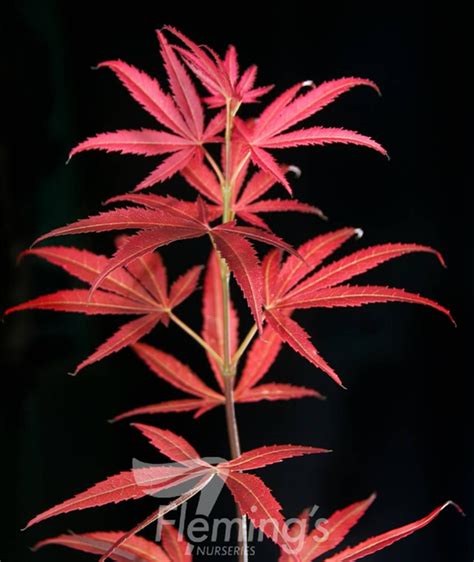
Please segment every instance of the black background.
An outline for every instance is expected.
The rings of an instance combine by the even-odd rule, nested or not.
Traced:
[[[154,29],[168,23],[221,51],[231,41],[238,46],[242,64],[259,63],[261,84],[277,82],[279,90],[305,78],[318,81],[346,75],[370,77],[382,87],[382,99],[361,87],[322,112],[316,123],[353,128],[380,140],[390,151],[391,162],[368,150],[348,147],[301,149],[281,157],[301,167],[304,175],[293,184],[298,198],[321,206],[331,218],[328,224],[302,217],[274,217],[272,226],[294,244],[316,233],[348,224],[364,228],[364,239],[348,244],[348,250],[389,240],[430,244],[444,253],[449,268],[443,271],[431,256],[411,255],[364,276],[367,281],[405,287],[442,302],[452,310],[459,328],[432,310],[393,304],[361,309],[307,312],[297,315],[349,388],[346,393],[286,348],[267,378],[318,387],[329,398],[324,402],[303,401],[241,406],[238,413],[244,450],[264,444],[295,442],[333,448],[331,455],[298,459],[260,471],[290,517],[309,504],[319,504],[321,517],[376,490],[379,499],[353,533],[351,542],[418,518],[448,498],[459,502],[471,517],[462,518],[450,509],[424,531],[373,557],[377,560],[465,561],[474,559],[472,535],[473,492],[471,342],[473,268],[470,190],[470,94],[466,81],[470,71],[468,28],[473,17],[455,1],[436,9],[431,3],[313,2],[232,3],[144,2],[63,2],[27,0],[16,2],[4,19],[4,92],[1,163],[3,307],[73,283],[62,273],[31,258],[15,268],[16,255],[42,232],[93,212],[106,197],[129,190],[151,167],[145,159],[90,153],[64,165],[69,148],[93,132],[154,125],[107,71],[91,72],[90,67],[102,60],[122,58],[163,79]],[[28,549],[36,540],[68,530],[127,529],[155,506],[152,499],[65,516],[20,533],[28,518],[130,464],[133,457],[152,462],[161,461],[125,422],[111,426],[105,421],[124,409],[180,395],[152,376],[128,349],[87,369],[74,380],[66,374],[117,327],[117,321],[38,312],[17,314],[1,326],[4,364],[2,371],[3,456],[1,561],[88,559],[54,547],[34,555]],[[187,414],[145,420],[184,435],[205,455],[228,455],[222,410],[215,410],[195,424]],[[174,351],[207,380],[212,381],[202,353],[175,328],[160,329],[148,339],[163,348]],[[163,252],[173,276],[206,259],[204,243],[179,244]],[[113,238],[101,235],[77,239],[78,244],[109,253]],[[199,326],[199,292],[182,309],[183,315]],[[189,196],[179,179],[159,189]],[[259,547],[257,559],[276,559],[271,544]],[[222,496],[215,512],[221,516],[231,511],[230,498]]]

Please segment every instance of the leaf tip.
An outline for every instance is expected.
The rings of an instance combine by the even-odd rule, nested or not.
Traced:
[[[354,234],[356,239],[358,240],[362,238],[364,234],[364,230],[362,228],[358,227],[356,228],[354,228]]]

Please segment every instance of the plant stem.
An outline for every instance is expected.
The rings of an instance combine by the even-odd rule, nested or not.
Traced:
[[[235,372],[235,365],[231,356],[230,327],[230,271],[224,259],[220,258],[220,264],[222,292],[223,328],[223,359],[221,371],[224,384],[226,422],[231,456],[236,459],[241,453],[238,428],[235,410],[234,392]],[[222,222],[225,223],[232,219],[232,193],[233,183],[231,175],[231,143],[233,120],[234,115],[232,110],[231,99],[226,102],[226,118],[224,164],[224,176],[222,184],[222,197],[223,209]],[[248,562],[247,541],[247,518],[237,509],[237,515],[240,519],[240,527],[238,540],[239,550],[239,562]]]
[[[244,353],[252,341],[258,330],[257,324],[256,326],[255,322],[247,334],[239,347],[233,356],[232,361],[233,368],[235,371],[241,357]]]
[[[217,361],[221,367],[223,363],[222,359],[216,351],[187,324],[178,317],[170,310],[168,313],[170,319],[201,346]]]

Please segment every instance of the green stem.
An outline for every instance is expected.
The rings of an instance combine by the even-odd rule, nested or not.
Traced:
[[[221,274],[223,321],[223,359],[221,372],[224,383],[226,422],[231,458],[237,458],[241,452],[238,428],[235,410],[234,389],[236,371],[231,355],[230,328],[230,272],[225,260],[219,257]],[[233,120],[234,115],[232,111],[231,100],[226,102],[226,118],[224,164],[224,176],[222,184],[222,193],[223,209],[222,222],[226,223],[232,219],[232,192],[233,184],[231,176],[231,143]],[[237,515],[240,519],[240,526],[238,542],[239,550],[239,562],[248,562],[247,541],[247,520],[237,507]]]
[[[258,330],[258,326],[254,323],[252,327],[247,334],[239,347],[235,353],[232,359],[232,363],[234,371],[236,370],[239,361],[241,357],[244,353],[252,341]]]
[[[218,363],[221,367],[223,364],[222,359],[218,353],[198,334],[188,325],[178,317],[170,310],[168,313],[170,319],[210,354]]]

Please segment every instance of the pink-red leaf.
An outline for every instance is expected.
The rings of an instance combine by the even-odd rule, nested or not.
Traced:
[[[145,305],[132,300],[117,294],[101,291],[96,291],[91,297],[89,290],[81,289],[73,289],[71,290],[63,290],[52,294],[41,296],[8,309],[5,313],[7,315],[17,311],[36,309],[80,313],[89,315],[100,314],[141,314],[154,312],[153,307],[150,306],[148,311]]]
[[[305,455],[331,452],[326,449],[305,446],[287,445],[273,445],[260,447],[243,453],[237,458],[219,465],[219,468],[224,468],[233,472],[238,471],[244,471],[257,469],[280,462],[284,460]]]
[[[95,254],[86,250],[82,250],[71,247],[55,247],[51,246],[28,250],[22,253],[21,256],[34,255],[46,260],[51,263],[60,267],[73,276],[91,285],[108,263],[108,259],[104,256]],[[153,304],[153,302],[149,295],[140,282],[137,281],[137,277],[142,281],[141,276],[131,276],[125,269],[118,269],[104,282],[103,288],[129,298],[141,301],[145,300]]]
[[[353,547],[348,548],[339,553],[332,556],[325,561],[327,562],[352,562],[370,555],[387,547],[419,530],[429,524],[434,519],[448,506],[452,505],[461,512],[459,507],[454,503],[449,501],[434,510],[426,516],[418,520],[406,525],[371,538]]]
[[[244,367],[236,392],[241,393],[258,383],[265,375],[275,360],[282,346],[282,340],[272,328],[266,326],[262,334],[254,342],[247,355]]]
[[[312,127],[274,136],[270,139],[261,142],[260,146],[265,148],[274,149],[278,149],[309,145],[321,145],[338,143],[341,144],[351,144],[363,146],[374,149],[387,157],[387,151],[376,141],[365,135],[349,130],[338,128]]]
[[[216,399],[220,399],[220,395],[215,392],[204,384],[200,378],[195,374],[191,370],[188,366],[182,363],[172,356],[147,344],[142,343],[138,343],[133,346],[134,350],[138,355],[155,374],[177,388],[185,392],[200,398]]]
[[[193,447],[183,438],[170,431],[143,424],[135,423],[131,425],[138,429],[150,442],[157,449],[164,455],[174,461],[186,464],[195,465],[199,459],[199,455]],[[204,462],[200,460],[200,465]]]
[[[142,129],[140,130],[120,130],[113,132],[101,133],[87,139],[75,147],[71,153],[71,157],[77,153],[90,150],[103,150],[107,152],[119,152],[122,154],[129,154],[151,156],[174,152],[188,148],[195,145],[191,140],[166,132],[158,131],[150,129]]]
[[[246,206],[246,211],[251,213],[282,212],[299,212],[303,213],[314,214],[322,218],[326,217],[320,209],[312,205],[296,200],[274,199],[270,199],[268,200],[264,200],[253,203]]]
[[[212,252],[207,265],[204,284],[203,299],[203,328],[202,335],[206,342],[217,352],[220,357],[223,357],[224,349],[223,303],[221,274],[219,264],[218,256],[216,252]],[[237,313],[232,301],[230,299],[229,308],[229,342],[230,352],[233,356],[237,348],[238,338],[238,329],[239,321]],[[212,356],[208,353],[208,359],[217,381],[222,390],[223,384],[220,368]]]
[[[116,503],[132,499],[137,499],[170,487],[194,477],[192,471],[172,466],[158,466],[135,469],[112,476],[68,500],[36,516],[27,524],[27,528],[48,518],[77,510],[101,506],[111,503]]]
[[[327,374],[338,384],[342,386],[342,382],[336,373],[319,354],[315,347],[311,343],[309,335],[304,331],[302,327],[293,320],[287,315],[275,310],[266,310],[266,319],[275,332],[298,353]]]
[[[75,375],[85,367],[101,360],[111,354],[117,352],[130,345],[134,344],[150,332],[160,320],[163,314],[158,314],[150,314],[146,315],[127,323],[120,327],[118,331],[105,342],[91,355],[77,366],[73,373]]]
[[[168,504],[160,507],[157,511],[153,513],[116,541],[99,560],[99,562],[104,562],[125,542],[131,537],[152,523],[163,517],[169,512],[174,510],[181,505],[187,502],[209,484],[216,474],[213,472],[204,471],[205,476],[202,478],[186,492]]]
[[[351,228],[344,228],[339,230],[315,237],[306,242],[298,248],[298,254],[302,257],[304,261],[294,256],[289,256],[283,265],[275,285],[275,291],[277,295],[283,294],[292,288],[303,278],[323,262],[323,260],[333,253],[345,242],[355,234],[358,230]]]
[[[386,244],[374,246],[358,251],[326,266],[307,279],[292,291],[288,294],[294,296],[306,293],[309,289],[323,288],[337,285],[354,277],[372,269],[385,262],[402,256],[406,254],[417,252],[425,252],[434,254],[444,266],[443,257],[435,250],[429,247],[415,244],[403,244]]]
[[[240,403],[257,402],[263,400],[271,401],[297,399],[308,397],[310,397],[322,399],[323,397],[320,393],[313,389],[281,383],[268,383],[245,389],[240,392],[236,391],[236,401]]]
[[[178,305],[188,298],[196,289],[199,281],[200,275],[202,270],[202,266],[195,266],[190,269],[179,277],[174,282],[171,287],[169,301],[170,307],[174,307]]]
[[[305,540],[302,549],[299,554],[303,562],[310,562],[322,555],[338,546],[366,512],[376,498],[374,493],[369,498],[355,503],[332,514],[324,525],[324,535],[322,535],[321,530],[316,527],[313,532],[308,535]]]
[[[304,94],[298,97],[291,96],[292,88],[287,93],[288,100],[275,117],[274,119],[268,120],[258,120],[255,133],[258,138],[267,138],[289,128],[306,119],[336,99],[338,96],[356,86],[363,85],[371,87],[379,92],[378,88],[372,81],[364,79],[351,77],[333,80],[323,83]],[[308,85],[304,83],[293,88],[296,93],[302,85]]]
[[[205,408],[212,407],[220,402],[212,402],[197,398],[182,399],[167,401],[158,404],[154,404],[136,408],[123,413],[113,418],[111,421],[116,422],[128,418],[140,415],[150,415],[166,413],[175,413],[188,412],[198,410]]]
[[[61,545],[76,550],[92,554],[103,554],[118,540],[126,533],[122,531],[115,531],[113,532],[97,532],[82,534],[66,534],[41,541],[35,545],[34,550],[50,545]],[[137,536],[131,537],[116,550],[112,556],[112,559],[117,562],[129,562],[132,560],[139,562],[168,562],[172,561],[162,548],[153,542]]]
[[[355,307],[373,303],[400,302],[429,306],[445,314],[454,322],[449,311],[434,301],[402,289],[377,286],[366,286],[338,285],[340,286],[320,289],[311,289],[305,292],[300,293],[297,297],[289,297],[282,299],[278,305],[278,308],[288,308],[292,309],[313,308],[323,307],[327,308],[338,307]]]
[[[158,183],[160,183],[168,179],[185,168],[196,154],[196,148],[186,148],[178,151],[169,156],[156,168],[146,177],[139,183],[135,189],[137,191],[150,187]]]
[[[128,64],[121,61],[109,61],[98,64],[99,68],[104,67],[111,69],[117,76],[127,89],[131,95],[139,104],[162,124],[176,133],[185,135],[187,132],[187,127],[173,101],[169,96],[162,91],[157,81],[145,73]]]
[[[165,63],[165,67],[168,75],[170,85],[179,108],[189,128],[195,136],[196,139],[200,139],[203,133],[204,119],[202,105],[198,94],[192,82],[181,63],[167,41],[163,33],[159,30],[157,33],[161,48],[161,52]]]
[[[188,544],[182,535],[175,527],[164,521],[161,528],[161,541],[163,549],[164,549],[169,557],[170,562],[191,562],[192,558],[191,551]]]
[[[253,246],[241,235],[224,230],[213,229],[212,235],[216,245],[217,249],[228,265],[241,289],[248,303],[260,331],[262,328],[262,307],[263,303],[262,294],[262,279],[259,261]]]
[[[262,480],[255,475],[235,472],[230,472],[227,476],[225,483],[230,490],[241,513],[249,518],[255,527],[260,530],[275,543],[283,547],[289,548],[288,541],[288,532],[281,511],[281,506],[274,497],[269,489]]]

